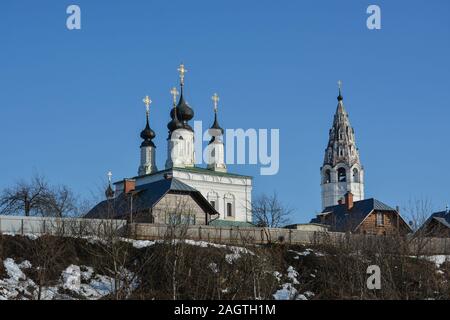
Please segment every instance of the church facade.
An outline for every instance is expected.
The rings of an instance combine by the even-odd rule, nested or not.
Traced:
[[[252,177],[228,172],[225,162],[223,135],[224,131],[219,125],[218,114],[218,104],[219,98],[216,93],[212,98],[214,102],[214,120],[209,132],[212,137],[207,147],[208,158],[206,167],[195,166],[196,156],[194,148],[194,131],[189,122],[194,118],[194,111],[185,99],[185,67],[182,63],[178,69],[180,80],[180,92],[175,88],[171,89],[172,101],[172,106],[170,110],[170,119],[168,123],[167,154],[164,169],[158,170],[156,162],[156,147],[153,140],[157,134],[150,128],[149,113],[151,101],[148,95],[143,101],[146,106],[146,125],[140,136],[143,140],[140,146],[140,161],[136,176],[114,183],[114,191],[111,182],[107,192],[108,201],[112,201],[130,192],[128,186],[132,185],[134,190],[148,190],[140,194],[152,194],[152,188],[162,181],[169,179],[173,179],[177,181],[176,185],[185,184],[199,193],[193,199],[200,205],[191,207],[204,211],[195,213],[196,217],[204,213],[206,219],[196,219],[199,221],[214,222],[221,225],[251,225]],[[178,191],[168,188],[166,192],[175,193],[184,192],[193,195],[192,191],[185,187]],[[146,212],[151,213],[153,209],[141,207],[139,215],[142,217]],[[150,219],[143,219],[143,221],[157,221]],[[125,210],[132,212],[133,208]],[[204,198],[199,200],[198,195]],[[119,214],[123,217],[128,214]],[[203,199],[207,202],[205,207]],[[157,202],[152,204],[157,207]],[[165,219],[159,218],[160,222]]]

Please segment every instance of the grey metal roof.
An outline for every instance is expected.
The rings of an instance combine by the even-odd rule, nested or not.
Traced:
[[[221,227],[243,227],[241,228],[250,227],[254,227],[253,223],[241,221],[223,220],[214,220],[210,222],[211,227],[212,226]]]
[[[354,231],[361,223],[373,210],[380,211],[396,211],[396,210],[380,201],[372,198],[359,201],[355,201],[352,209],[348,210],[346,204],[344,204],[326,207],[321,213],[332,213],[332,219],[334,220],[332,224],[332,228],[336,231],[346,232],[347,231]],[[320,218],[317,217],[313,219],[312,218],[311,223],[320,223]]]
[[[443,225],[449,228],[450,228],[450,212],[444,211],[440,211],[442,212],[437,212],[432,214],[430,218],[431,219],[433,219],[437,221]]]
[[[213,215],[218,213],[211,205],[201,194],[198,190],[186,184],[175,178],[171,178],[169,179],[163,179],[143,185],[137,186],[134,192],[132,190],[133,198],[133,206],[131,206],[131,202],[130,195],[122,193],[113,199],[103,201],[96,205],[85,217],[88,218],[122,218],[130,213],[131,208],[133,208],[133,212],[137,212],[151,209],[168,193],[190,194],[204,209],[208,213]]]

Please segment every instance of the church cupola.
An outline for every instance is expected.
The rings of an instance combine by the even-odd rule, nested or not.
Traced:
[[[215,171],[226,172],[227,170],[225,162],[224,151],[224,144],[221,138],[223,136],[224,130],[220,126],[218,120],[218,108],[219,96],[215,93],[212,97],[214,104],[214,121],[210,129],[209,128],[209,133],[212,137],[207,147],[208,161],[207,165],[208,169]]]
[[[183,123],[179,120],[178,116],[178,112],[176,102],[176,97],[177,97],[179,93],[175,87],[171,89],[171,93],[173,96],[173,107],[171,111],[171,115],[172,119],[168,124],[167,127],[169,130],[169,138],[173,131],[184,128],[183,127]]]
[[[112,174],[110,170],[107,175],[108,175],[108,186],[105,192],[105,195],[108,200],[114,198],[114,194],[115,195],[113,188],[112,190]]]
[[[180,98],[176,107],[178,120],[182,122],[184,128],[188,130],[193,131],[192,127],[188,123],[194,116],[194,111],[185,100],[184,95],[184,83],[185,73],[188,71],[182,63],[178,69],[180,76],[180,89],[181,93]],[[174,116],[175,109],[172,109],[170,115],[173,120]]]
[[[354,201],[364,200],[364,170],[360,162],[359,155],[359,151],[356,145],[354,131],[350,123],[349,118],[344,106],[341,88],[342,82],[339,80],[339,94],[337,98],[338,104],[334,118],[332,127],[329,132],[329,140],[325,153],[323,165],[321,169],[322,205],[323,209],[329,206],[337,205],[339,200],[348,192],[352,193],[354,197]]]
[[[224,129],[220,127],[219,123],[218,122],[218,115],[217,117],[218,111],[218,106],[219,96],[215,93],[212,98],[214,102],[214,121],[210,129],[210,134],[212,137],[209,143],[211,143],[218,137],[222,136],[224,132]]]
[[[139,176],[143,175],[150,174],[157,171],[155,160],[155,151],[156,147],[153,141],[152,141],[156,136],[154,131],[150,127],[149,123],[149,119],[150,105],[152,102],[147,95],[143,100],[146,107],[146,125],[140,136],[143,140],[140,147],[141,151],[141,158],[140,165],[138,171]]]
[[[184,65],[182,63],[178,69],[180,78],[181,95],[177,105],[175,106],[177,97],[179,93],[175,88],[170,91],[173,97],[174,105],[170,112],[171,120],[167,125],[169,130],[168,145],[168,153],[165,167],[168,169],[175,167],[194,167],[195,162],[194,131],[188,123],[194,116],[194,111],[189,106],[185,100],[183,95],[184,89],[184,81],[186,70]]]
[[[141,131],[140,136],[144,141],[142,142],[141,147],[146,146],[148,146],[155,147],[155,146],[152,140],[156,137],[155,132],[150,128],[149,121],[149,107],[151,103],[152,102],[148,96],[146,96],[143,100],[143,101],[146,105],[146,124],[145,129]]]

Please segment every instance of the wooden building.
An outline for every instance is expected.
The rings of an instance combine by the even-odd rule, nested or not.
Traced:
[[[445,238],[450,237],[450,212],[448,208],[444,211],[438,212],[432,214],[425,222],[417,232],[424,236],[428,237],[432,237]]]
[[[353,201],[353,193],[347,192],[342,200],[336,205],[327,207],[315,218],[311,220],[311,223],[317,223],[327,225],[332,232],[345,232],[369,234],[379,235],[400,234],[407,234],[412,231],[408,224],[406,223],[397,210],[373,198],[357,201]]]
[[[202,195],[199,191],[192,187],[169,175],[166,175],[165,179],[142,185],[136,186],[133,180],[128,180],[124,181],[124,191],[119,195],[114,197],[111,190],[107,191],[107,195],[108,199],[97,204],[84,218],[115,219],[123,219],[132,222],[163,224],[177,224],[179,223],[197,225],[206,225],[218,217],[218,213],[212,205]]]

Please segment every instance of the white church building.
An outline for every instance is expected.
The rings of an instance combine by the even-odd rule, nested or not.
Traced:
[[[206,214],[206,224],[240,226],[248,226],[252,221],[251,207],[252,195],[252,177],[228,172],[225,162],[224,145],[222,138],[224,131],[219,125],[218,116],[218,104],[219,98],[215,93],[213,98],[214,104],[214,120],[209,132],[212,137],[208,145],[209,155],[206,167],[200,167],[195,165],[196,156],[194,148],[194,131],[188,122],[194,118],[194,111],[185,100],[185,67],[182,63],[178,69],[180,80],[180,93],[176,88],[172,88],[173,103],[170,113],[170,119],[168,123],[167,158],[164,169],[159,171],[155,160],[156,147],[153,140],[157,134],[150,128],[149,119],[149,108],[152,100],[147,96],[143,101],[146,106],[146,126],[140,135],[143,141],[140,147],[140,162],[136,176],[116,182],[108,187],[106,194],[108,199],[97,205],[86,217],[101,217],[107,203],[112,201],[116,207],[118,202],[125,202],[125,195],[133,191],[138,193],[141,198],[139,202],[135,201],[135,209],[128,210],[128,205],[122,205],[126,209],[118,209],[117,217],[128,218],[128,211],[139,210],[141,215],[152,214],[165,197],[170,194],[189,197],[188,201],[197,213],[197,222],[205,223],[200,216]],[[163,183],[168,179],[174,180],[170,183]],[[164,222],[162,218],[158,220],[150,220]],[[135,212],[135,218],[140,213]]]

